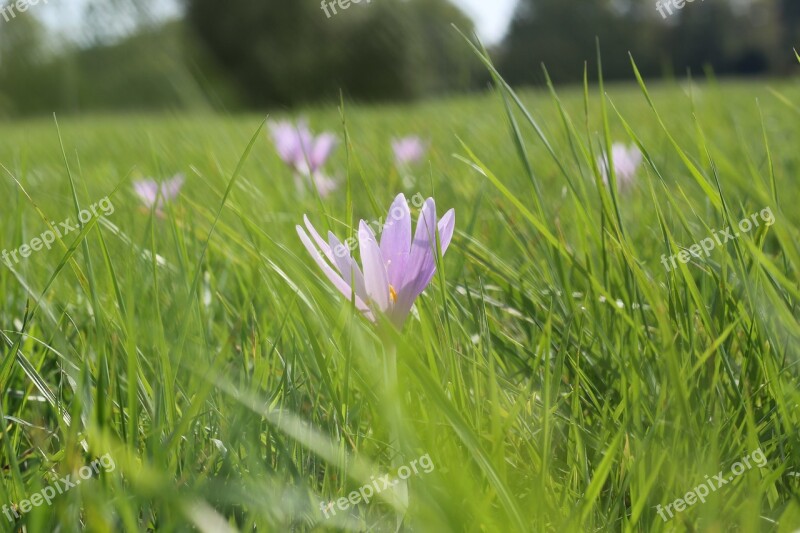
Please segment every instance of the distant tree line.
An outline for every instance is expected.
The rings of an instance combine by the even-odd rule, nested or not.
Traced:
[[[461,39],[449,26],[454,23],[469,33],[473,26],[471,20],[446,0],[381,0],[354,2],[350,0],[323,2],[319,0],[226,0],[224,7],[216,0],[186,0],[187,21],[215,61],[240,87],[249,104],[259,106],[279,104],[290,105],[314,100],[336,98],[341,88],[347,96],[363,100],[410,99],[437,93],[467,90],[474,86],[476,78],[484,76],[475,59],[466,51]]]
[[[177,109],[261,109],[337,101],[340,94],[357,101],[408,100],[485,88],[490,78],[453,25],[468,35],[474,31],[472,20],[447,0],[378,0],[354,2],[333,12],[340,0],[328,0],[324,10],[319,0],[183,0],[184,18],[166,23],[151,15],[155,0],[89,0],[80,39],[63,39],[49,34],[33,16],[20,17],[0,27],[0,116],[60,112]],[[600,41],[604,75],[609,79],[631,78],[629,51],[646,77],[683,76],[688,70],[700,76],[707,65],[721,75],[782,75],[798,69],[792,48],[800,48],[800,0],[686,0],[679,9],[680,0],[520,0],[506,39],[489,51],[503,74],[512,84],[541,84],[543,62],[556,83],[581,81],[585,61],[590,64],[590,76],[595,77],[596,37]]]
[[[594,75],[597,38],[600,43],[604,76],[610,79],[631,78],[632,74],[628,53],[632,55],[639,69],[648,76],[682,76],[689,71],[701,77],[707,66],[720,75],[784,74],[798,65],[793,51],[800,43],[800,0],[521,0],[506,39],[496,52],[503,73],[510,82],[518,84],[538,83],[543,80],[542,62],[555,82],[576,82],[582,79],[584,62],[588,61]]]
[[[427,96],[468,91],[485,83],[488,76],[451,25],[472,33],[473,21],[447,0],[380,0],[353,2],[334,16],[327,16],[318,0],[184,0],[185,19],[166,23],[148,18],[155,0],[90,0],[86,5],[81,31],[71,39],[54,39],[32,15],[0,27],[0,116],[39,113],[178,108],[261,109],[337,100],[340,96],[361,101],[411,100]]]

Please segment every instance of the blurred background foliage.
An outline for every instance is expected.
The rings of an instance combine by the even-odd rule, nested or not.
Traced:
[[[0,21],[0,115],[6,116],[61,112],[213,109],[230,111],[292,107],[303,104],[337,101],[341,94],[355,101],[401,101],[478,90],[487,85],[488,77],[453,28],[453,24],[470,34],[474,23],[448,0],[376,0],[355,5],[327,19],[318,0],[183,0],[181,16],[166,19],[154,15],[156,0],[90,0],[83,8],[80,31],[65,36],[46,31],[33,9],[10,22]],[[580,82],[586,62],[594,78],[595,38],[600,38],[605,75],[610,79],[631,78],[629,51],[647,77],[671,77],[711,70],[720,75],[786,75],[790,70],[800,34],[800,2],[793,0],[695,0],[665,19],[658,12],[655,0],[520,0],[506,38],[490,50],[505,77],[515,85],[542,83],[542,62],[556,83]]]
[[[511,83],[527,84],[544,79],[539,65],[543,62],[556,82],[574,82],[582,80],[584,61],[595,64],[595,37],[600,38],[604,76],[613,79],[632,79],[629,51],[640,69],[648,78],[682,76],[689,72],[701,74],[708,68],[721,75],[784,75],[796,61],[791,48],[797,47],[800,24],[800,2],[792,0],[687,0],[682,10],[672,7],[672,15],[664,8],[665,19],[657,8],[658,0],[521,0],[506,40],[494,54],[500,58],[503,73]],[[672,4],[672,0],[661,0],[661,4]]]

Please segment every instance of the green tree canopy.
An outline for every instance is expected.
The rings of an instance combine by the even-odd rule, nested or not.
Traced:
[[[360,99],[374,100],[411,98],[439,91],[468,89],[475,84],[480,70],[462,40],[450,26],[454,23],[463,30],[472,31],[472,23],[464,14],[445,0],[383,0],[371,2],[350,3],[347,9],[328,7],[326,13],[318,0],[260,0],[230,0],[222,7],[217,0],[187,0],[188,21],[219,66],[235,80],[252,106],[289,105],[316,100],[337,98],[340,89],[350,96]]]
[[[719,74],[748,74],[784,71],[800,31],[800,4],[795,0],[754,0],[744,3],[734,3],[723,0],[686,1],[680,10],[669,0],[520,0],[510,31],[500,50],[501,70],[512,83],[540,82],[543,78],[539,65],[543,62],[555,81],[578,81],[582,79],[584,62],[590,62],[592,77],[595,71],[596,37],[600,41],[604,75],[610,79],[633,77],[628,54],[633,56],[640,70],[647,76],[700,71],[709,65]],[[658,4],[670,4],[671,8],[658,10]]]

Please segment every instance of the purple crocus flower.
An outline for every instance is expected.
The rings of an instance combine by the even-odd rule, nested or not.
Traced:
[[[138,180],[134,182],[134,191],[148,209],[152,209],[155,204],[157,212],[162,202],[174,200],[179,194],[185,180],[183,174],[178,174],[159,185],[155,180],[151,179]]]
[[[305,121],[300,120],[296,125],[286,121],[270,124],[273,141],[280,158],[300,176],[312,176],[320,189],[329,188],[332,181],[319,172],[333,151],[337,143],[336,137],[330,133],[324,133],[316,137],[310,131]]]
[[[636,172],[642,161],[642,154],[636,145],[631,145],[629,149],[622,143],[614,143],[612,146],[612,161],[617,179],[618,189],[623,190],[633,185]],[[607,158],[605,154],[597,159],[602,175],[603,181],[607,186],[609,180]]]
[[[330,156],[338,142],[334,134],[324,133],[316,137],[312,134],[305,121],[300,120],[296,125],[286,121],[269,124],[272,138],[279,156],[284,162],[294,170],[296,176],[312,178],[321,195],[325,196],[335,189],[337,185],[334,181],[322,174],[320,170]]]
[[[312,177],[315,186],[321,196],[326,197],[338,188],[339,182],[320,172],[316,172]],[[295,174],[295,180],[298,190],[302,192],[306,186],[304,181],[308,176],[300,176],[299,174]]]
[[[297,230],[299,237],[318,265],[337,289],[349,299],[355,291],[355,305],[368,319],[375,321],[375,312],[386,314],[396,327],[402,327],[416,299],[429,285],[436,270],[434,245],[437,230],[443,256],[449,246],[455,229],[455,213],[452,208],[437,222],[435,201],[429,197],[423,204],[413,240],[411,215],[407,200],[403,194],[398,194],[391,207],[387,218],[393,222],[385,224],[379,245],[373,232],[365,221],[361,220],[358,232],[363,273],[347,247],[342,244],[333,233],[329,232],[327,242],[320,236],[308,219],[304,217],[306,229],[298,225]]]
[[[420,137],[414,136],[406,137],[392,140],[392,148],[394,153],[397,166],[403,166],[409,164],[415,163],[423,158],[427,149],[427,143],[423,141]]]

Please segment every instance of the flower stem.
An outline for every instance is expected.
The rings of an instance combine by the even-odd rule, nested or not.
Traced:
[[[403,465],[403,449],[400,436],[402,423],[402,400],[399,387],[397,372],[397,346],[392,340],[384,343],[386,356],[385,360],[384,375],[386,390],[386,397],[389,402],[388,409],[390,416],[390,439],[389,448],[392,455],[392,466],[396,473],[398,468]],[[406,480],[398,480],[394,490],[401,504],[402,510],[397,512],[397,531],[403,531],[403,522],[408,506],[408,488]]]

